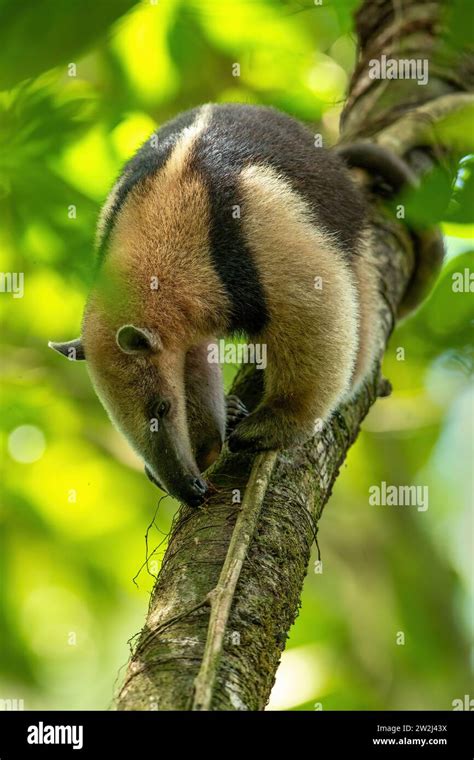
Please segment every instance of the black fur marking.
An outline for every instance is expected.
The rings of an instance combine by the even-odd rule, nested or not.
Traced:
[[[226,143],[224,131],[226,127],[215,115],[220,115],[223,107],[215,107],[212,112],[211,123],[208,129],[200,135],[194,147],[190,168],[199,174],[208,191],[211,215],[210,232],[210,252],[215,269],[229,296],[231,307],[229,331],[235,333],[241,331],[251,336],[259,333],[264,327],[268,320],[265,295],[251,250],[244,236],[240,217],[243,203],[238,190],[238,176],[241,166],[235,155],[235,146],[233,142]]]
[[[340,159],[324,149],[315,147],[312,134],[302,125],[290,117],[270,108],[237,104],[213,106],[210,126],[199,136],[194,147],[193,168],[200,173],[210,195],[212,219],[211,236],[211,252],[214,265],[229,294],[232,306],[231,330],[241,330],[250,335],[260,333],[268,319],[264,290],[252,257],[251,242],[245,239],[240,219],[232,217],[236,207],[241,207],[241,216],[245,216],[238,190],[238,175],[245,166],[253,164],[269,165],[285,178],[307,203],[314,223],[332,235],[343,251],[349,256],[355,252],[364,225],[365,215],[364,202],[352,183],[348,171]]]
[[[118,192],[116,200],[107,217],[103,234],[98,251],[99,265],[104,258],[110,236],[118,214],[124,203],[129,192],[144,179],[158,172],[164,165],[170,156],[179,135],[183,129],[191,125],[197,118],[200,108],[194,108],[179,115],[162,126],[159,130],[155,131],[133,157],[127,163],[122,171],[121,176],[124,180]],[[151,145],[151,138],[156,135],[158,139],[156,146]]]
[[[229,171],[235,174],[245,166],[254,163],[270,166],[285,177],[291,187],[305,199],[311,212],[313,221],[335,237],[340,247],[350,256],[356,249],[366,220],[365,201],[352,182],[344,162],[332,152],[314,146],[314,136],[306,127],[291,117],[267,107],[238,104],[213,105],[210,127],[200,138],[196,147],[197,160],[214,176],[217,184]]]

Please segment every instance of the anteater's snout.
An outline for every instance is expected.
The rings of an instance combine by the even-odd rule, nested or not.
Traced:
[[[186,479],[187,493],[184,500],[191,506],[195,507],[200,506],[203,502],[209,489],[207,484],[202,477],[188,476]]]
[[[178,480],[174,488],[168,488],[160,482],[156,476],[148,466],[145,466],[145,472],[150,481],[176,498],[192,507],[199,507],[203,502],[209,490],[208,486],[205,480],[201,477],[193,475],[187,475]]]

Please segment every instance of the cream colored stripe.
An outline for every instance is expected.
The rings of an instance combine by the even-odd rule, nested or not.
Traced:
[[[95,242],[96,249],[98,250],[102,243],[105,233],[109,217],[118,197],[119,191],[127,176],[124,173],[114,185],[101,209],[97,224]]]
[[[168,181],[181,173],[196,141],[210,123],[212,108],[211,104],[205,104],[200,110],[193,124],[183,129],[173,150],[169,158],[160,174],[160,180],[164,181]]]

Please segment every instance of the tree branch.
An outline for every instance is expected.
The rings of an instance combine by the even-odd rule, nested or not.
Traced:
[[[220,656],[221,656],[228,619],[236,588],[243,564],[247,556],[248,549],[256,528],[263,501],[276,460],[277,452],[261,453],[256,457],[246,489],[242,506],[236,521],[229,547],[217,585],[209,594],[211,609],[208,634],[201,667],[195,681],[193,710],[206,710],[210,709]]]
[[[378,368],[353,403],[341,407],[319,433],[303,446],[280,453],[256,457],[252,470],[252,457],[231,455],[225,450],[210,476],[216,492],[203,510],[195,511],[182,507],[175,517],[167,550],[151,599],[147,619],[131,658],[124,684],[117,699],[118,710],[165,709],[262,710],[267,702],[287,635],[296,615],[316,527],[344,458],[370,407],[383,392]],[[430,122],[445,113],[442,99],[463,88],[464,56],[446,49],[439,36],[440,22],[448,2],[365,0],[357,15],[360,56],[343,117],[342,137],[346,142],[361,136],[377,140],[379,134],[399,156],[418,144],[412,129],[399,129],[398,119],[412,108],[422,107],[417,116],[405,118],[418,125],[421,114],[429,113]],[[383,302],[379,316],[386,342],[392,330],[398,308],[415,266],[412,239],[402,221],[389,217],[377,198],[371,198],[371,221]],[[385,53],[396,56],[403,35],[403,50],[420,50],[434,65],[428,86],[422,88],[409,81],[376,81],[367,79],[368,61]],[[261,372],[247,366],[239,372],[232,390],[251,410],[258,401],[262,388]],[[412,167],[416,172],[421,164],[413,153]],[[423,166],[434,162],[433,156],[427,154]]]

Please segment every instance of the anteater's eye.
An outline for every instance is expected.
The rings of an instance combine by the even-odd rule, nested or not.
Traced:
[[[168,413],[170,408],[170,404],[169,401],[163,400],[159,402],[155,408],[156,415],[158,418],[162,418]]]

